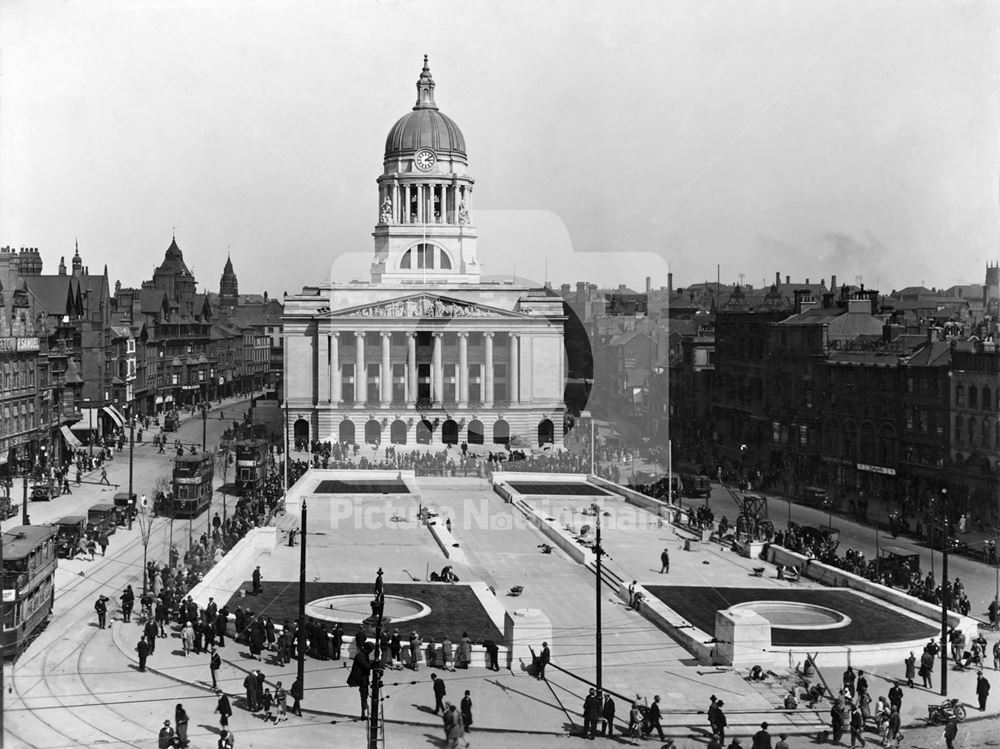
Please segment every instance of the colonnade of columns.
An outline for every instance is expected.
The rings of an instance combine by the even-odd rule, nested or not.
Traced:
[[[318,335],[319,373],[319,401],[344,401],[340,337],[349,333],[332,332]],[[369,331],[380,336],[381,344],[378,380],[378,400],[381,407],[389,407],[393,401],[392,331]],[[433,406],[440,407],[445,401],[445,364],[443,360],[443,331],[432,332],[432,347],[430,365],[430,392]],[[366,360],[366,331],[354,331],[354,367],[353,400],[357,405],[368,402],[368,364]],[[406,334],[406,357],[403,380],[404,399],[408,407],[415,407],[419,390],[419,372],[417,358],[417,333],[409,330]],[[455,403],[460,408],[468,407],[470,396],[469,332],[457,332],[458,354]],[[496,333],[483,331],[483,361],[480,380],[481,406],[491,408],[494,404],[495,367],[494,362],[494,338]],[[509,363],[507,370],[507,388],[509,403],[520,404],[519,357],[520,334],[508,332]],[[351,362],[344,362],[344,366],[350,366]]]
[[[385,224],[383,207],[387,198],[392,202],[391,223],[404,224],[438,223],[451,224],[467,223],[467,218],[462,215],[462,207],[466,212],[471,211],[472,185],[463,184],[432,183],[402,184],[394,182],[382,185],[379,196],[380,222]]]

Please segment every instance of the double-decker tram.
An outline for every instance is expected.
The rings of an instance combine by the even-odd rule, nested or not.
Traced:
[[[170,510],[173,517],[195,517],[210,506],[213,492],[214,458],[211,452],[202,452],[191,455],[177,456],[174,461],[172,484],[173,493]]]
[[[244,439],[234,442],[236,469],[236,475],[235,480],[236,492],[240,497],[262,492],[270,460],[269,443],[263,439]]]
[[[56,544],[57,528],[49,525],[19,526],[3,533],[2,544],[2,636],[0,640],[0,652],[3,658],[14,657],[29,645],[51,615],[54,599],[54,579],[57,562]]]

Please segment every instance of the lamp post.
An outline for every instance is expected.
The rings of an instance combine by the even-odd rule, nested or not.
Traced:
[[[307,522],[307,503],[303,496],[301,515],[301,527],[299,589],[298,614],[298,634],[296,639],[297,653],[297,678],[304,693],[305,633],[305,602],[306,568]]]
[[[128,530],[132,531],[133,521],[132,517],[134,509],[133,490],[133,463],[134,441],[135,418],[132,412],[132,407],[129,403],[129,423],[130,427],[129,442],[128,484],[128,501],[126,507],[126,511],[128,515]]]
[[[947,510],[947,488],[941,488],[941,508],[943,521],[942,530],[942,572],[941,631],[941,696],[947,696],[948,692],[947,678],[948,674],[948,606],[950,595],[950,586],[948,574],[948,547],[950,542],[949,521]]]
[[[22,525],[30,525],[30,518],[28,512],[28,489],[29,473],[27,451],[27,446],[23,448],[24,454],[21,464],[22,466],[23,493],[22,510]]]
[[[368,749],[378,749],[379,745],[378,735],[379,719],[380,693],[382,672],[381,663],[381,647],[384,607],[384,593],[381,587],[381,577],[382,571],[379,567],[375,595],[372,605],[372,614],[375,619],[374,649],[372,655],[371,701],[370,703],[368,733]]]
[[[592,506],[595,513],[595,527],[596,533],[594,551],[596,559],[596,633],[595,637],[596,659],[596,668],[595,681],[598,692],[602,691],[602,610],[601,599],[602,577],[602,560],[603,550],[601,546],[601,518],[599,505],[595,502]]]

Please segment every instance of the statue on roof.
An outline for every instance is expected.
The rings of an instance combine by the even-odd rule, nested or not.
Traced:
[[[392,222],[393,214],[393,207],[391,198],[386,194],[381,206],[380,223],[387,224]]]

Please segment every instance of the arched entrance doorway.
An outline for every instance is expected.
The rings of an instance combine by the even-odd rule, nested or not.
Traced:
[[[467,442],[471,445],[482,445],[484,442],[484,425],[480,420],[474,419],[469,423],[468,430],[468,437]]]
[[[454,445],[458,443],[458,425],[453,419],[448,419],[443,422],[442,429],[442,444]]]
[[[493,443],[496,444],[508,445],[510,441],[509,423],[502,419],[498,419],[493,426]]]
[[[430,444],[431,442],[433,431],[433,425],[425,419],[421,419],[416,426],[416,444]]]
[[[343,420],[339,426],[339,442],[345,444],[351,444],[355,442],[355,427],[352,421],[348,420]]]
[[[378,444],[381,440],[381,424],[376,420],[368,420],[365,425],[365,442],[368,444]]]
[[[407,424],[401,420],[397,419],[392,424],[390,428],[390,440],[392,444],[406,445],[407,440]]]
[[[300,418],[295,422],[293,427],[294,443],[297,449],[309,449],[309,424],[306,419]]]
[[[538,426],[538,440],[539,446],[546,444],[552,444],[554,441],[554,427],[553,422],[549,419],[543,419]]]

